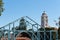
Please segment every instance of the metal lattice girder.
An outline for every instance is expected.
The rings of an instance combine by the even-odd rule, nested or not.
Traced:
[[[14,39],[13,40],[16,40],[16,38],[18,36],[19,33],[25,32],[30,35],[32,40],[53,40],[52,36],[53,36],[53,32],[56,32],[56,38],[55,39],[58,40],[58,32],[57,31],[51,30],[50,31],[46,31],[44,27],[42,30],[39,30],[39,28],[38,27],[40,27],[41,28],[40,25],[37,23],[35,21],[28,17],[24,17],[27,18],[25,21],[26,23],[28,23],[28,26],[32,28],[30,30],[17,30],[15,29],[16,26],[15,26],[16,24],[15,23],[18,22],[19,24],[21,18],[20,18],[0,28],[0,31],[3,31],[4,32],[4,37],[5,37],[5,33],[7,31],[7,34],[8,34],[8,40],[10,40],[11,39],[10,36],[11,36],[11,31],[13,33],[13,37]],[[36,28],[38,30],[34,31],[34,28]],[[11,28],[11,25],[12,25],[12,28]],[[29,19],[28,21],[27,19]],[[17,27],[19,27],[19,25]],[[12,30],[13,27],[13,30]],[[31,21],[33,21],[31,22]],[[32,22],[34,22],[32,23]],[[32,25],[30,26],[30,25]],[[30,21],[29,20],[30,20]],[[18,22],[19,21],[19,22]]]

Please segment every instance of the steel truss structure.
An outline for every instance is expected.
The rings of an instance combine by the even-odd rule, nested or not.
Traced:
[[[6,38],[6,32],[8,35],[7,36],[8,40],[11,40],[11,35],[9,34],[13,33],[13,40],[16,40],[16,37],[19,35],[16,35],[17,32],[20,33],[24,32],[28,34],[29,35],[31,40],[59,40],[58,37],[58,31],[54,30],[46,31],[44,27],[43,29],[45,30],[42,31],[38,29],[42,27],[41,26],[33,20],[27,16],[24,17],[24,18],[27,25],[27,30],[17,30],[13,29],[12,31],[12,28],[14,28],[19,25],[19,22],[21,18],[18,19],[4,26],[0,28],[0,32],[1,34],[0,35],[2,39],[2,35],[4,38]],[[52,34],[55,33],[55,36]],[[3,35],[3,34],[4,34],[5,35]],[[5,39],[5,40],[6,40],[7,39]]]

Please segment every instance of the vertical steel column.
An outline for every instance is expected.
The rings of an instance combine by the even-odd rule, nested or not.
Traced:
[[[38,24],[36,24],[37,26],[37,40],[40,40],[40,34],[38,30]]]
[[[56,31],[56,40],[58,40],[58,31]]]
[[[45,29],[44,27],[44,40],[46,40]]]
[[[15,32],[14,23],[13,21],[13,30],[14,38],[13,36],[14,40],[16,40],[15,36]]]
[[[34,37],[32,33],[32,40],[36,39]],[[33,33],[33,32],[32,32]]]
[[[34,38],[33,34],[32,35],[32,40],[34,40]],[[33,25],[32,26],[32,33],[33,33]]]
[[[10,40],[10,23],[9,25],[8,36],[8,40]]]
[[[50,40],[52,40],[52,33],[51,35],[52,32],[50,30]]]
[[[39,36],[40,34],[39,39],[41,40],[40,35],[41,37],[40,31],[39,29]]]
[[[5,26],[3,29],[4,35],[4,39],[6,40],[5,35]]]

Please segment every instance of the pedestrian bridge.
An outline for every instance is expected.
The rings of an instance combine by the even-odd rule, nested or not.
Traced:
[[[0,27],[0,40],[56,40],[60,40],[60,39],[58,39],[58,30],[48,30],[48,28],[46,29],[47,28],[42,28],[39,24],[27,16],[20,18],[14,21],[9,23],[6,25],[2,27]],[[25,20],[20,20],[23,19]],[[19,38],[18,39],[18,37],[19,37]],[[25,38],[27,39],[24,39]],[[28,39],[28,38],[29,38],[30,39]]]

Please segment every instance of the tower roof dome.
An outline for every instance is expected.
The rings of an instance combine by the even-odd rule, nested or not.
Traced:
[[[44,10],[42,14],[43,15],[47,15]]]

